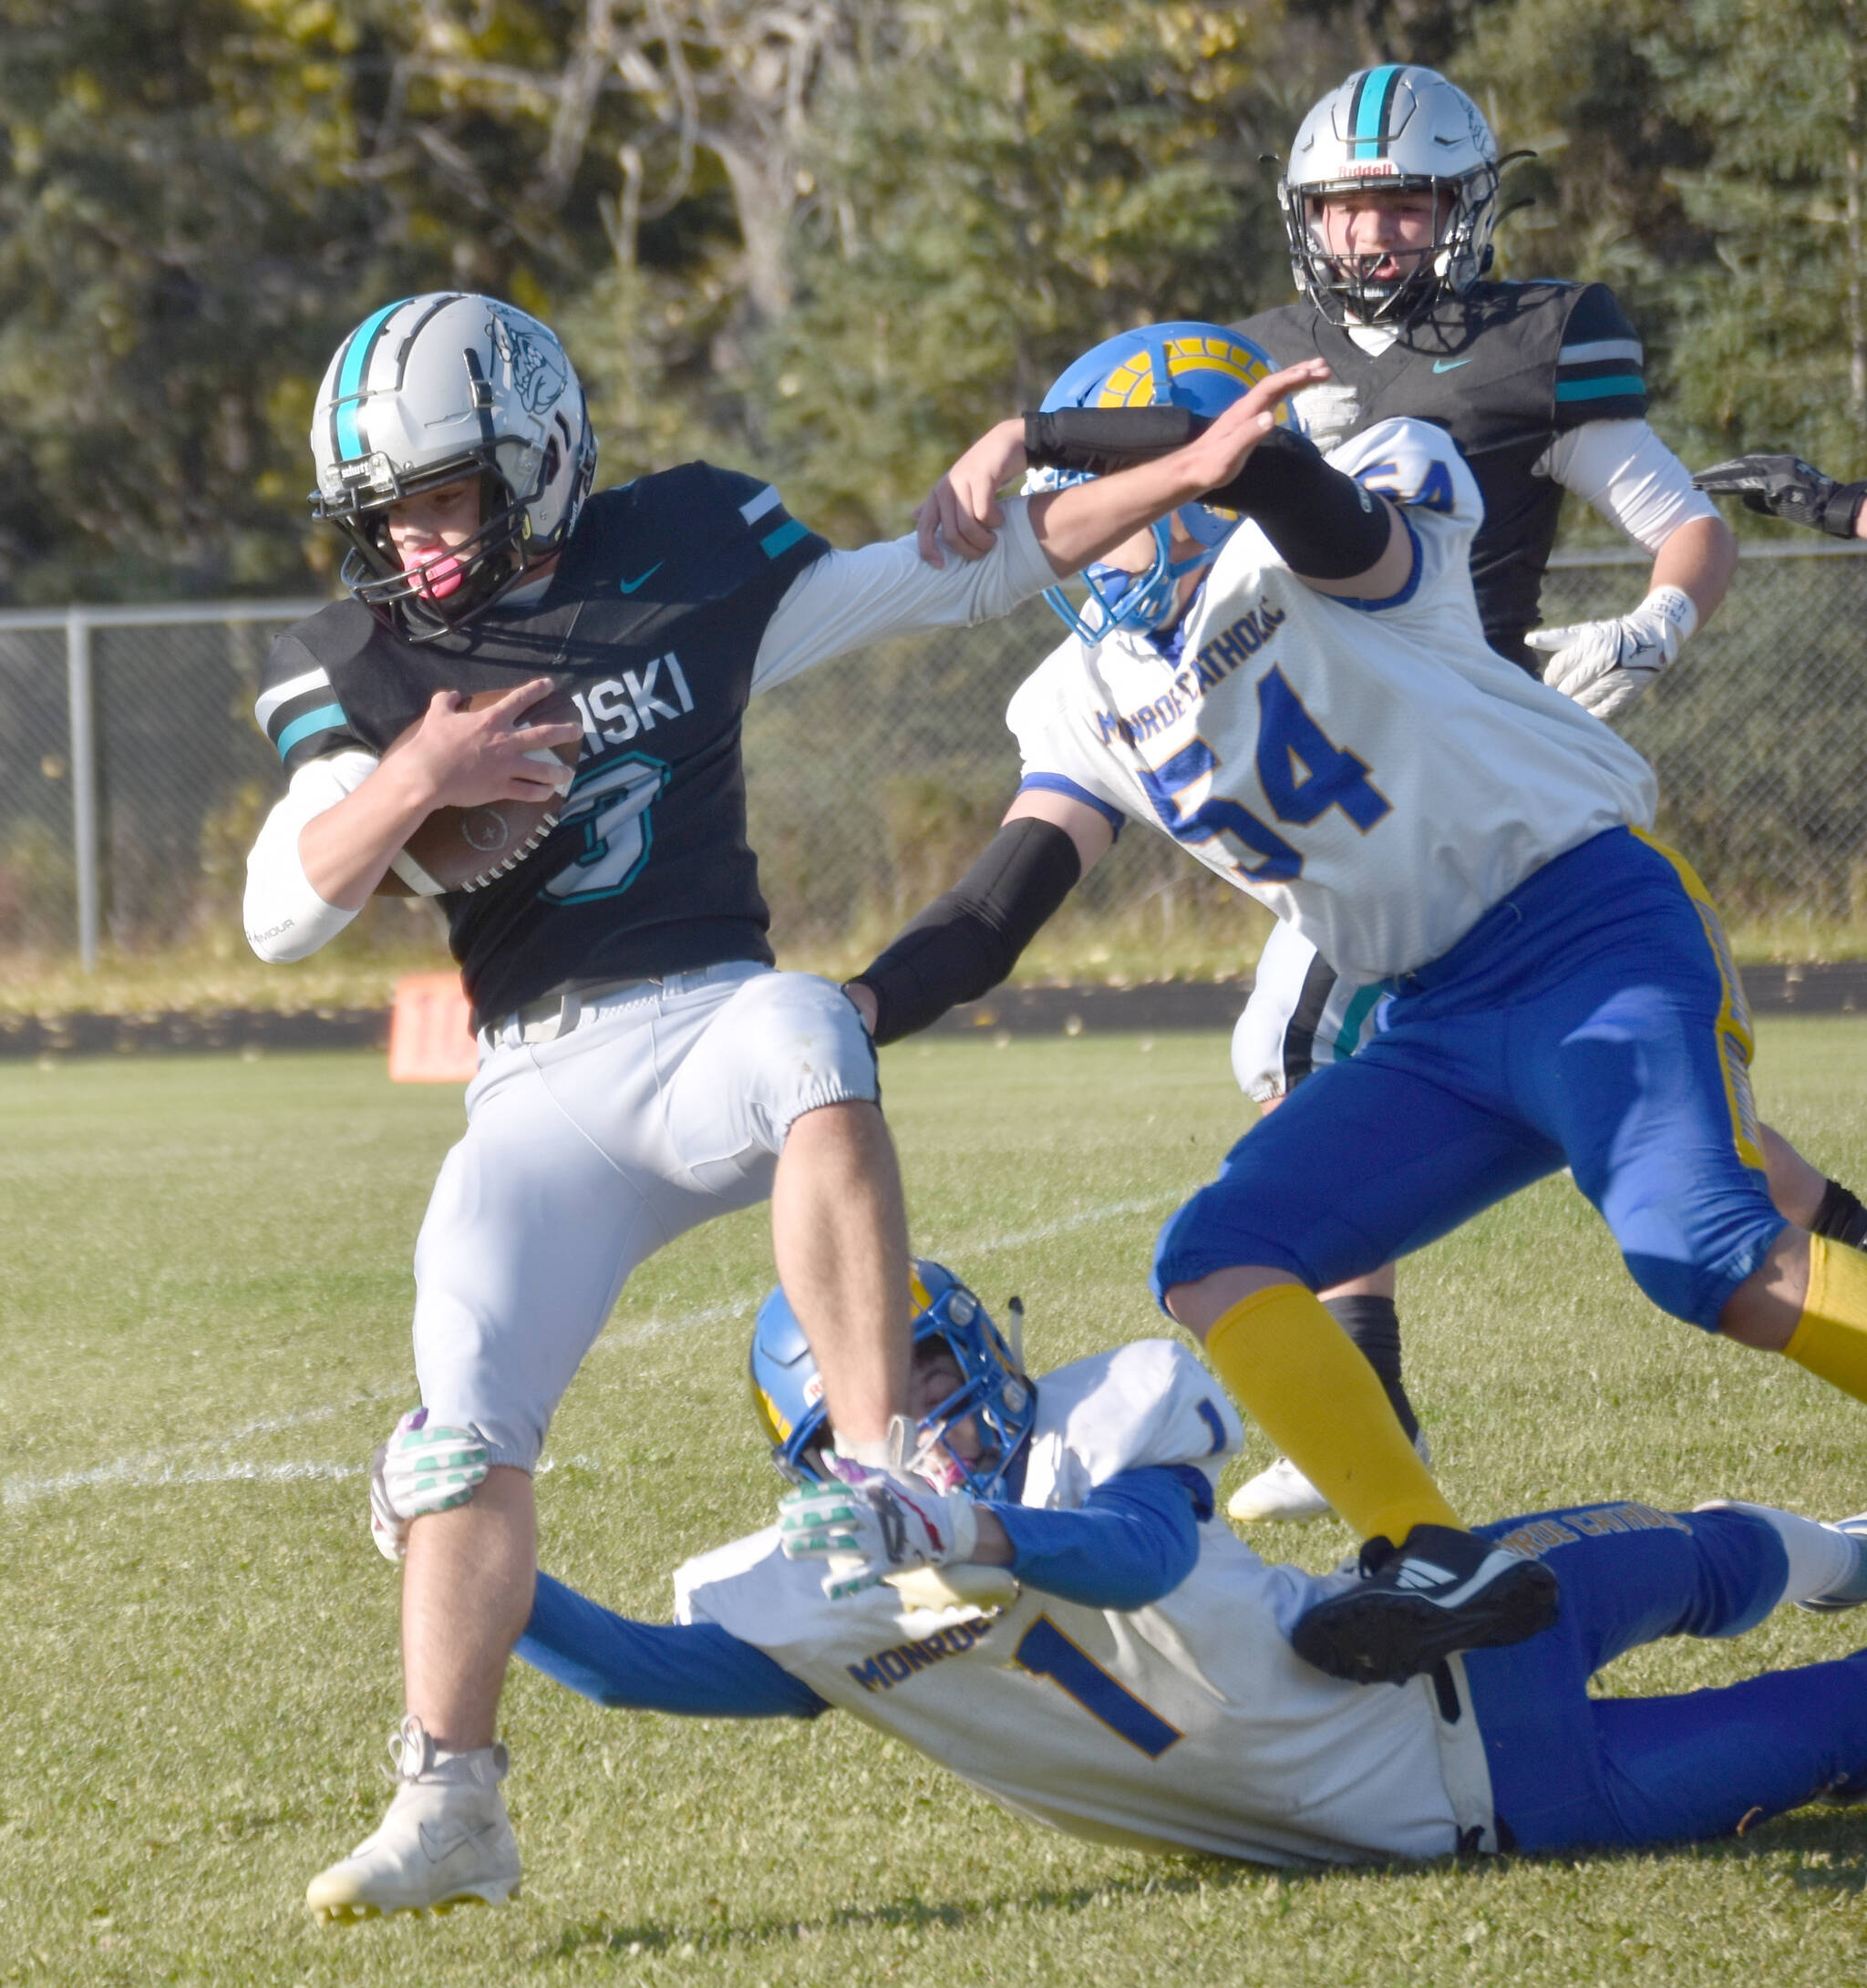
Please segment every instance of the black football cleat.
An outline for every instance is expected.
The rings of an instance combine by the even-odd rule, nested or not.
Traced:
[[[1558,1581],[1546,1566],[1463,1530],[1422,1524],[1412,1529],[1403,1549],[1378,1536],[1362,1546],[1358,1585],[1312,1607],[1295,1624],[1291,1640],[1298,1654],[1328,1675],[1360,1684],[1399,1683],[1428,1671],[1454,1652],[1515,1644],[1553,1625],[1561,1612]]]

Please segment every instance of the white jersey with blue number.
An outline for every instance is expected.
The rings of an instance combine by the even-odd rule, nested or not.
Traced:
[[[1371,981],[1415,968],[1448,951],[1491,905],[1546,862],[1616,825],[1651,826],[1656,792],[1651,767],[1604,724],[1492,652],[1482,635],[1470,579],[1470,541],[1483,514],[1475,479],[1442,429],[1408,419],[1381,422],[1334,451],[1331,463],[1400,504],[1414,551],[1409,581],[1388,601],[1357,603],[1316,593],[1290,572],[1258,527],[1247,522],[1225,544],[1194,607],[1180,660],[1170,663],[1143,637],[1117,633],[1092,649],[1073,638],[1052,654],[1016,693],[1007,713],[1028,780],[1062,782],[1172,836],[1222,877],[1262,899],[1350,980]]]
[[[1129,1612],[1086,1608],[1030,1589],[995,1620],[970,1611],[908,1610],[886,1585],[838,1602],[821,1596],[820,1561],[784,1560],[773,1529],[690,1561],[676,1575],[679,1619],[710,1621],[763,1650],[826,1700],[913,1745],[1015,1812],[1085,1838],[1150,1849],[1187,1849],[1284,1865],[1449,1852],[1459,1836],[1428,1682],[1370,1689],[1331,1680],[1294,1655],[1287,1630],[1312,1602],[1345,1582],[1264,1563],[1217,1519],[1201,1526],[1201,1553],[1190,1577],[1158,1603]],[[1179,1463],[1201,1468],[1213,1482],[1243,1437],[1235,1410],[1198,1360],[1176,1343],[1147,1340],[1076,1363],[1042,1378],[1023,1502],[1048,1509],[1078,1509],[1094,1487],[1127,1469]]]

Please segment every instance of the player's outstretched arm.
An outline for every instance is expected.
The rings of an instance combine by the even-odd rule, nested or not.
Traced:
[[[1718,496],[1738,496],[1752,512],[1778,517],[1841,539],[1867,537],[1867,482],[1841,484],[1800,458],[1788,454],[1754,453],[1717,464],[1693,474],[1695,487]]]
[[[1323,361],[1311,360],[1268,376],[1183,446],[1121,471],[1031,500],[1029,513],[1034,533],[1059,578],[1075,572],[1181,505],[1233,480],[1275,424],[1275,409],[1289,395],[1328,376]],[[995,493],[1027,467],[1025,422],[1021,417],[998,424],[974,444],[940,481],[916,515],[917,538],[923,559],[943,564],[939,539],[964,557],[976,558],[991,548],[1001,519]]]
[[[1272,376],[1211,424],[1175,407],[1069,410],[1001,424],[981,438],[940,481],[916,514],[917,540],[923,559],[939,565],[943,543],[970,559],[991,548],[1000,519],[995,491],[1030,465],[1087,471],[1095,480],[1031,501],[1031,520],[1047,557],[1059,572],[1102,556],[1189,498],[1184,493],[1161,506],[1159,480],[1210,474],[1215,479],[1191,496],[1253,518],[1293,572],[1318,592],[1360,600],[1384,600],[1403,589],[1411,574],[1413,548],[1391,505],[1330,466],[1305,438],[1274,424],[1274,407],[1291,392],[1328,376],[1320,360]],[[1099,505],[1128,526],[1123,536],[1085,551],[1076,535],[1099,522]],[[1150,493],[1158,501],[1149,510],[1140,500]]]
[[[1114,840],[1114,826],[1094,808],[1067,794],[1030,788],[1016,795],[990,846],[954,886],[914,915],[872,963],[844,986],[877,1044],[886,1045],[928,1026],[954,1005],[979,998],[1005,978],[1035,934]]]
[[[766,1653],[710,1622],[651,1624],[623,1618],[542,1572],[539,1573],[531,1616],[513,1654],[572,1690],[607,1706],[709,1717],[811,1717],[830,1708],[824,1700]]]
[[[518,719],[553,688],[549,679],[536,679],[482,709],[471,711],[459,693],[438,692],[422,719],[386,751],[376,771],[343,800],[310,820],[300,833],[299,855],[307,882],[326,903],[345,910],[358,910],[383,880],[392,860],[421,821],[439,807],[477,807],[500,799],[543,803],[562,791],[571,773],[559,762],[547,763],[534,755],[580,737],[576,723],[520,726]]]

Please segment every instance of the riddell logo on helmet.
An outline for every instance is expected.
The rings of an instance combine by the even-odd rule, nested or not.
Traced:
[[[1343,177],[1351,179],[1398,178],[1401,176],[1399,169],[1390,159],[1370,161],[1346,161],[1343,168]]]

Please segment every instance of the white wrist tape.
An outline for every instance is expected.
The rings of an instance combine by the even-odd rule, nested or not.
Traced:
[[[1651,611],[1671,623],[1682,643],[1694,633],[1698,623],[1698,611],[1691,596],[1677,586],[1663,585],[1652,590],[1640,604],[1641,611]]]

